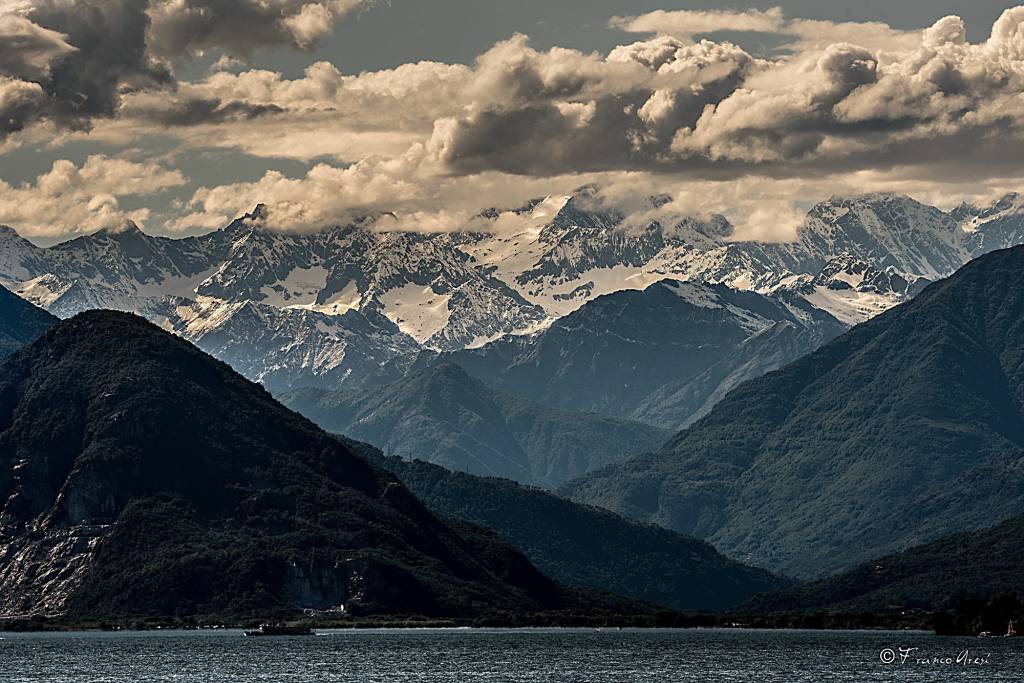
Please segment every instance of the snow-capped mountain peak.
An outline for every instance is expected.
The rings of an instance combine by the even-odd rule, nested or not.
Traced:
[[[10,229],[0,229],[0,282],[61,317],[91,308],[114,308],[149,315],[192,339],[209,339],[218,325],[246,338],[259,334],[240,331],[243,319],[252,327],[301,322],[304,342],[311,350],[326,342],[333,320],[350,332],[360,316],[376,316],[417,345],[436,351],[476,347],[506,335],[539,331],[600,296],[624,290],[643,290],[665,279],[692,284],[675,286],[678,293],[718,306],[721,302],[694,287],[712,285],[781,297],[798,317],[827,312],[852,325],[913,296],[923,283],[949,274],[975,255],[1024,242],[1024,199],[1011,194],[985,208],[962,207],[949,213],[896,194],[872,194],[849,198],[834,197],[811,208],[793,244],[737,242],[727,219],[665,214],[637,225],[621,210],[602,204],[596,188],[586,186],[573,193],[536,199],[515,210],[486,210],[464,230],[429,234],[384,230],[372,215],[314,233],[290,233],[273,230],[271,213],[262,205],[208,235],[178,239],[150,236],[134,226],[82,236],[50,248],[38,248]],[[654,196],[632,204],[666,208],[671,198]],[[281,363],[295,362],[293,342],[280,347]],[[330,364],[302,361],[314,373]]]
[[[914,296],[930,281],[918,276],[901,273],[893,267],[879,268],[847,253],[829,260],[816,276],[803,275],[787,278],[771,292],[790,302],[799,299],[849,325],[858,324]]]
[[[976,233],[988,223],[1020,217],[1024,212],[1024,195],[1017,193],[1009,193],[988,207],[976,207],[964,205],[957,210],[962,217],[962,227],[965,232]]]
[[[833,257],[846,254],[879,267],[893,267],[902,272],[913,273],[934,279],[951,273],[971,257],[969,251],[960,238],[956,220],[947,213],[904,196],[886,193],[878,193],[849,198],[835,198],[813,207],[798,234],[797,247],[820,260],[820,268]]]

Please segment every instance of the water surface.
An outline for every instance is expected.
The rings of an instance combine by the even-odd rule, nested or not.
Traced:
[[[470,630],[464,629],[326,631],[314,637],[244,638],[239,631],[94,632],[41,634],[0,634],[0,680],[12,683],[73,681],[202,683],[263,681],[305,683],[412,681],[431,683],[551,681],[610,683],[641,681],[728,681],[766,683],[842,681],[1019,681],[1024,679],[1024,639],[942,638],[919,632],[695,630],[591,630],[577,629]],[[982,658],[984,663],[955,662],[967,650],[969,659]],[[907,652],[905,662],[900,648],[918,648]]]

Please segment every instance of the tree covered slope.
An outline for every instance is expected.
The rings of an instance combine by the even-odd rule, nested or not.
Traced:
[[[499,610],[514,612],[591,607],[599,603],[563,589],[532,566],[524,556],[483,531],[463,524],[457,530],[434,516],[390,473],[374,466],[304,419],[281,406],[266,392],[186,342],[131,314],[91,311],[58,324],[38,340],[5,359],[0,372],[0,614],[58,613],[78,618],[205,615],[262,615],[306,609],[345,609],[351,613],[472,616]]]
[[[601,470],[567,485],[562,492],[573,498],[708,540],[733,557],[802,577],[818,577],[951,533],[978,528],[1020,512],[1024,478],[1024,248],[1012,248],[978,258],[947,279],[930,286],[914,300],[858,326],[826,346],[780,370],[738,386],[701,421],[676,436],[661,451]]]
[[[754,595],[786,586],[788,582],[769,573],[725,558],[707,543],[656,526],[634,523],[605,510],[575,503],[541,490],[522,486],[507,480],[474,476],[450,471],[431,463],[386,458],[366,444],[350,443],[353,449],[394,472],[433,512],[488,527],[526,554],[537,567],[564,584],[600,589],[680,609],[723,609],[733,607]]]
[[[744,607],[756,612],[820,610],[854,612],[881,612],[912,609],[939,611],[956,609],[965,598],[974,597],[986,599],[1001,593],[1016,593],[1024,597],[1024,517],[1017,516],[990,528],[952,535],[891,555],[866,562],[849,571],[818,581],[758,596]]]

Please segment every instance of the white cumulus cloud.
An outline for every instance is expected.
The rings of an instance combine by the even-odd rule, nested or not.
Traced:
[[[56,237],[79,233],[88,233],[103,228],[119,228],[129,219],[142,225],[150,214],[147,209],[124,210],[119,200],[128,197],[146,196],[186,184],[187,180],[179,171],[170,170],[151,162],[137,162],[94,154],[79,167],[69,160],[57,160],[48,171],[38,176],[33,182],[14,186],[0,180],[0,223],[15,227],[25,236]]]

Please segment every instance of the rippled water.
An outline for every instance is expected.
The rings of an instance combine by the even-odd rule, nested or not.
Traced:
[[[609,631],[540,629],[536,630],[417,630],[327,631],[315,637],[283,638],[244,638],[239,631],[112,633],[0,634],[0,681],[107,681],[182,682],[259,681],[332,682],[415,681],[420,682],[561,681],[615,683],[631,681],[754,681],[758,683],[970,680],[975,681],[1019,681],[1024,679],[1024,639],[939,638],[925,633],[698,630],[635,630]],[[951,663],[966,649],[971,657],[987,658],[987,663]],[[901,665],[899,648],[916,648]],[[940,658],[939,662],[918,663],[918,658]]]

